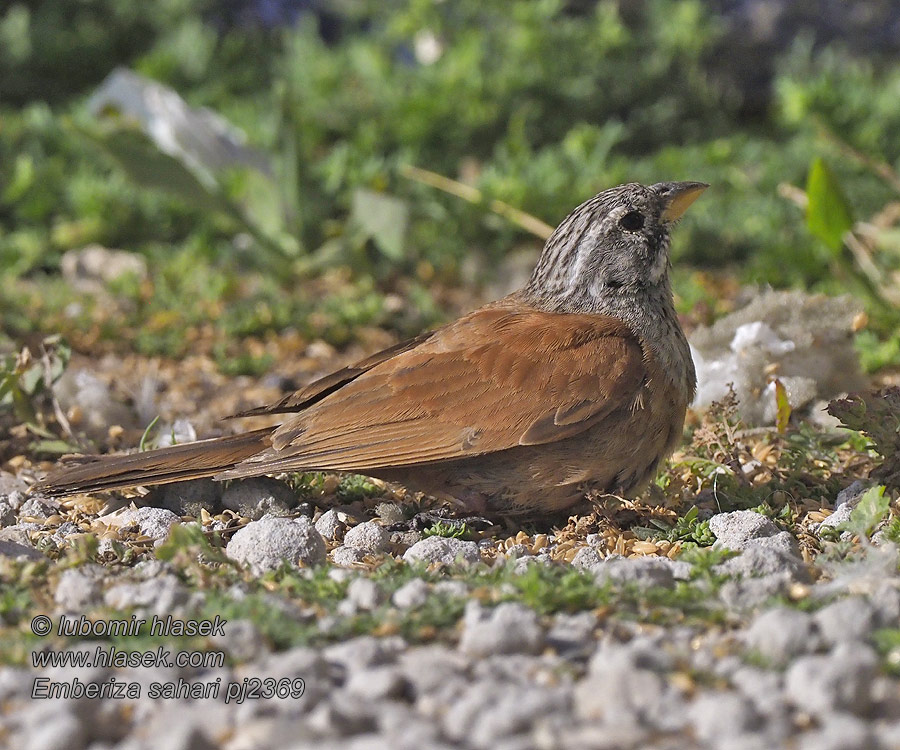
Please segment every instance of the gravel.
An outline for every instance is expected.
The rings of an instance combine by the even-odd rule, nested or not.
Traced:
[[[343,542],[345,546],[357,549],[367,553],[377,554],[386,550],[390,535],[383,527],[372,521],[367,521],[351,528],[344,535]]]
[[[277,569],[284,561],[294,566],[301,564],[308,565],[321,563],[325,557],[325,545],[321,536],[306,516],[293,519],[274,516],[265,516],[259,520],[254,521],[235,533],[226,547],[226,552],[229,557],[249,567],[254,575],[260,575],[268,571]]]
[[[257,477],[233,482],[222,493],[221,506],[256,521],[266,515],[281,516],[288,514],[297,504],[297,496],[293,489],[285,483],[268,477]]]
[[[411,546],[402,556],[405,561],[413,563],[441,563],[447,565],[451,565],[455,563],[468,564],[479,562],[481,558],[478,546],[475,542],[437,536],[429,536]]]

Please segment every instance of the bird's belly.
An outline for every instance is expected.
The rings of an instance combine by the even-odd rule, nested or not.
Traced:
[[[610,414],[580,435],[556,442],[539,445],[523,446],[496,453],[378,473],[383,479],[400,482],[411,489],[438,496],[449,495],[460,500],[474,512],[489,512],[508,514],[550,515],[587,506],[587,492],[595,491],[626,495],[636,493],[653,478],[659,463],[672,449],[682,434],[685,406],[678,404],[673,411],[670,399],[648,399],[635,415],[630,409]]]

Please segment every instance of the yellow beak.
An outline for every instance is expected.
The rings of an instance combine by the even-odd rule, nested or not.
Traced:
[[[700,182],[667,182],[653,185],[652,188],[665,200],[665,207],[661,215],[662,221],[671,222],[680,218],[689,207],[710,185]]]

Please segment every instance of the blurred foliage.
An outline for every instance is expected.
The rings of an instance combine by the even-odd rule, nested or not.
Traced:
[[[749,116],[740,92],[722,72],[723,25],[699,0],[594,3],[406,0],[319,3],[339,19],[336,33],[323,33],[325,22],[301,4],[277,24],[253,23],[214,0],[168,0],[153,4],[119,0],[83,0],[78,3],[18,0],[0,11],[0,311],[4,331],[15,338],[49,329],[75,334],[80,349],[95,341],[122,341],[146,353],[182,354],[200,345],[191,331],[211,324],[210,348],[223,364],[237,356],[227,341],[292,328],[342,344],[359,324],[388,326],[405,335],[440,318],[429,291],[434,284],[486,279],[509,249],[537,247],[536,239],[486,208],[497,199],[555,225],[576,205],[605,187],[630,180],[702,179],[714,185],[673,238],[676,267],[698,266],[737,275],[741,281],[838,291],[849,286],[872,304],[872,329],[862,340],[864,360],[871,368],[900,360],[895,299],[900,262],[900,231],[886,212],[900,191],[890,178],[900,161],[899,63],[858,58],[837,43],[818,47],[802,36],[775,64],[769,104]],[[250,144],[271,155],[277,196],[263,191],[244,170],[222,176],[214,205],[189,199],[173,184],[129,179],[85,110],[85,99],[116,65],[125,65],[176,89],[191,105],[211,107],[246,132]],[[78,294],[58,280],[60,256],[93,242],[145,254],[152,272],[147,283],[123,282],[110,291],[117,304]],[[484,201],[470,204],[401,176],[410,163],[478,187]],[[263,216],[275,201],[284,208],[286,231],[304,251],[295,257],[272,252],[281,242],[247,217]],[[681,271],[675,277],[683,312],[711,296],[701,276]],[[841,241],[852,218],[865,253],[851,252]],[[234,367],[256,373],[268,362],[252,356]],[[235,197],[255,197],[246,217],[233,208]],[[385,303],[392,293],[411,301],[404,307]],[[298,292],[329,273],[333,283]],[[132,152],[148,144],[127,141]]]

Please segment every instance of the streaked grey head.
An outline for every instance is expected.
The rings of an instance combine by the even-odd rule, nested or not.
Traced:
[[[617,312],[616,300],[647,296],[656,297],[659,291],[670,297],[668,281],[670,227],[708,186],[699,182],[666,182],[648,186],[631,183],[606,190],[576,208],[559,226],[548,240],[530,281],[523,292],[526,298],[546,309],[576,312]]]

